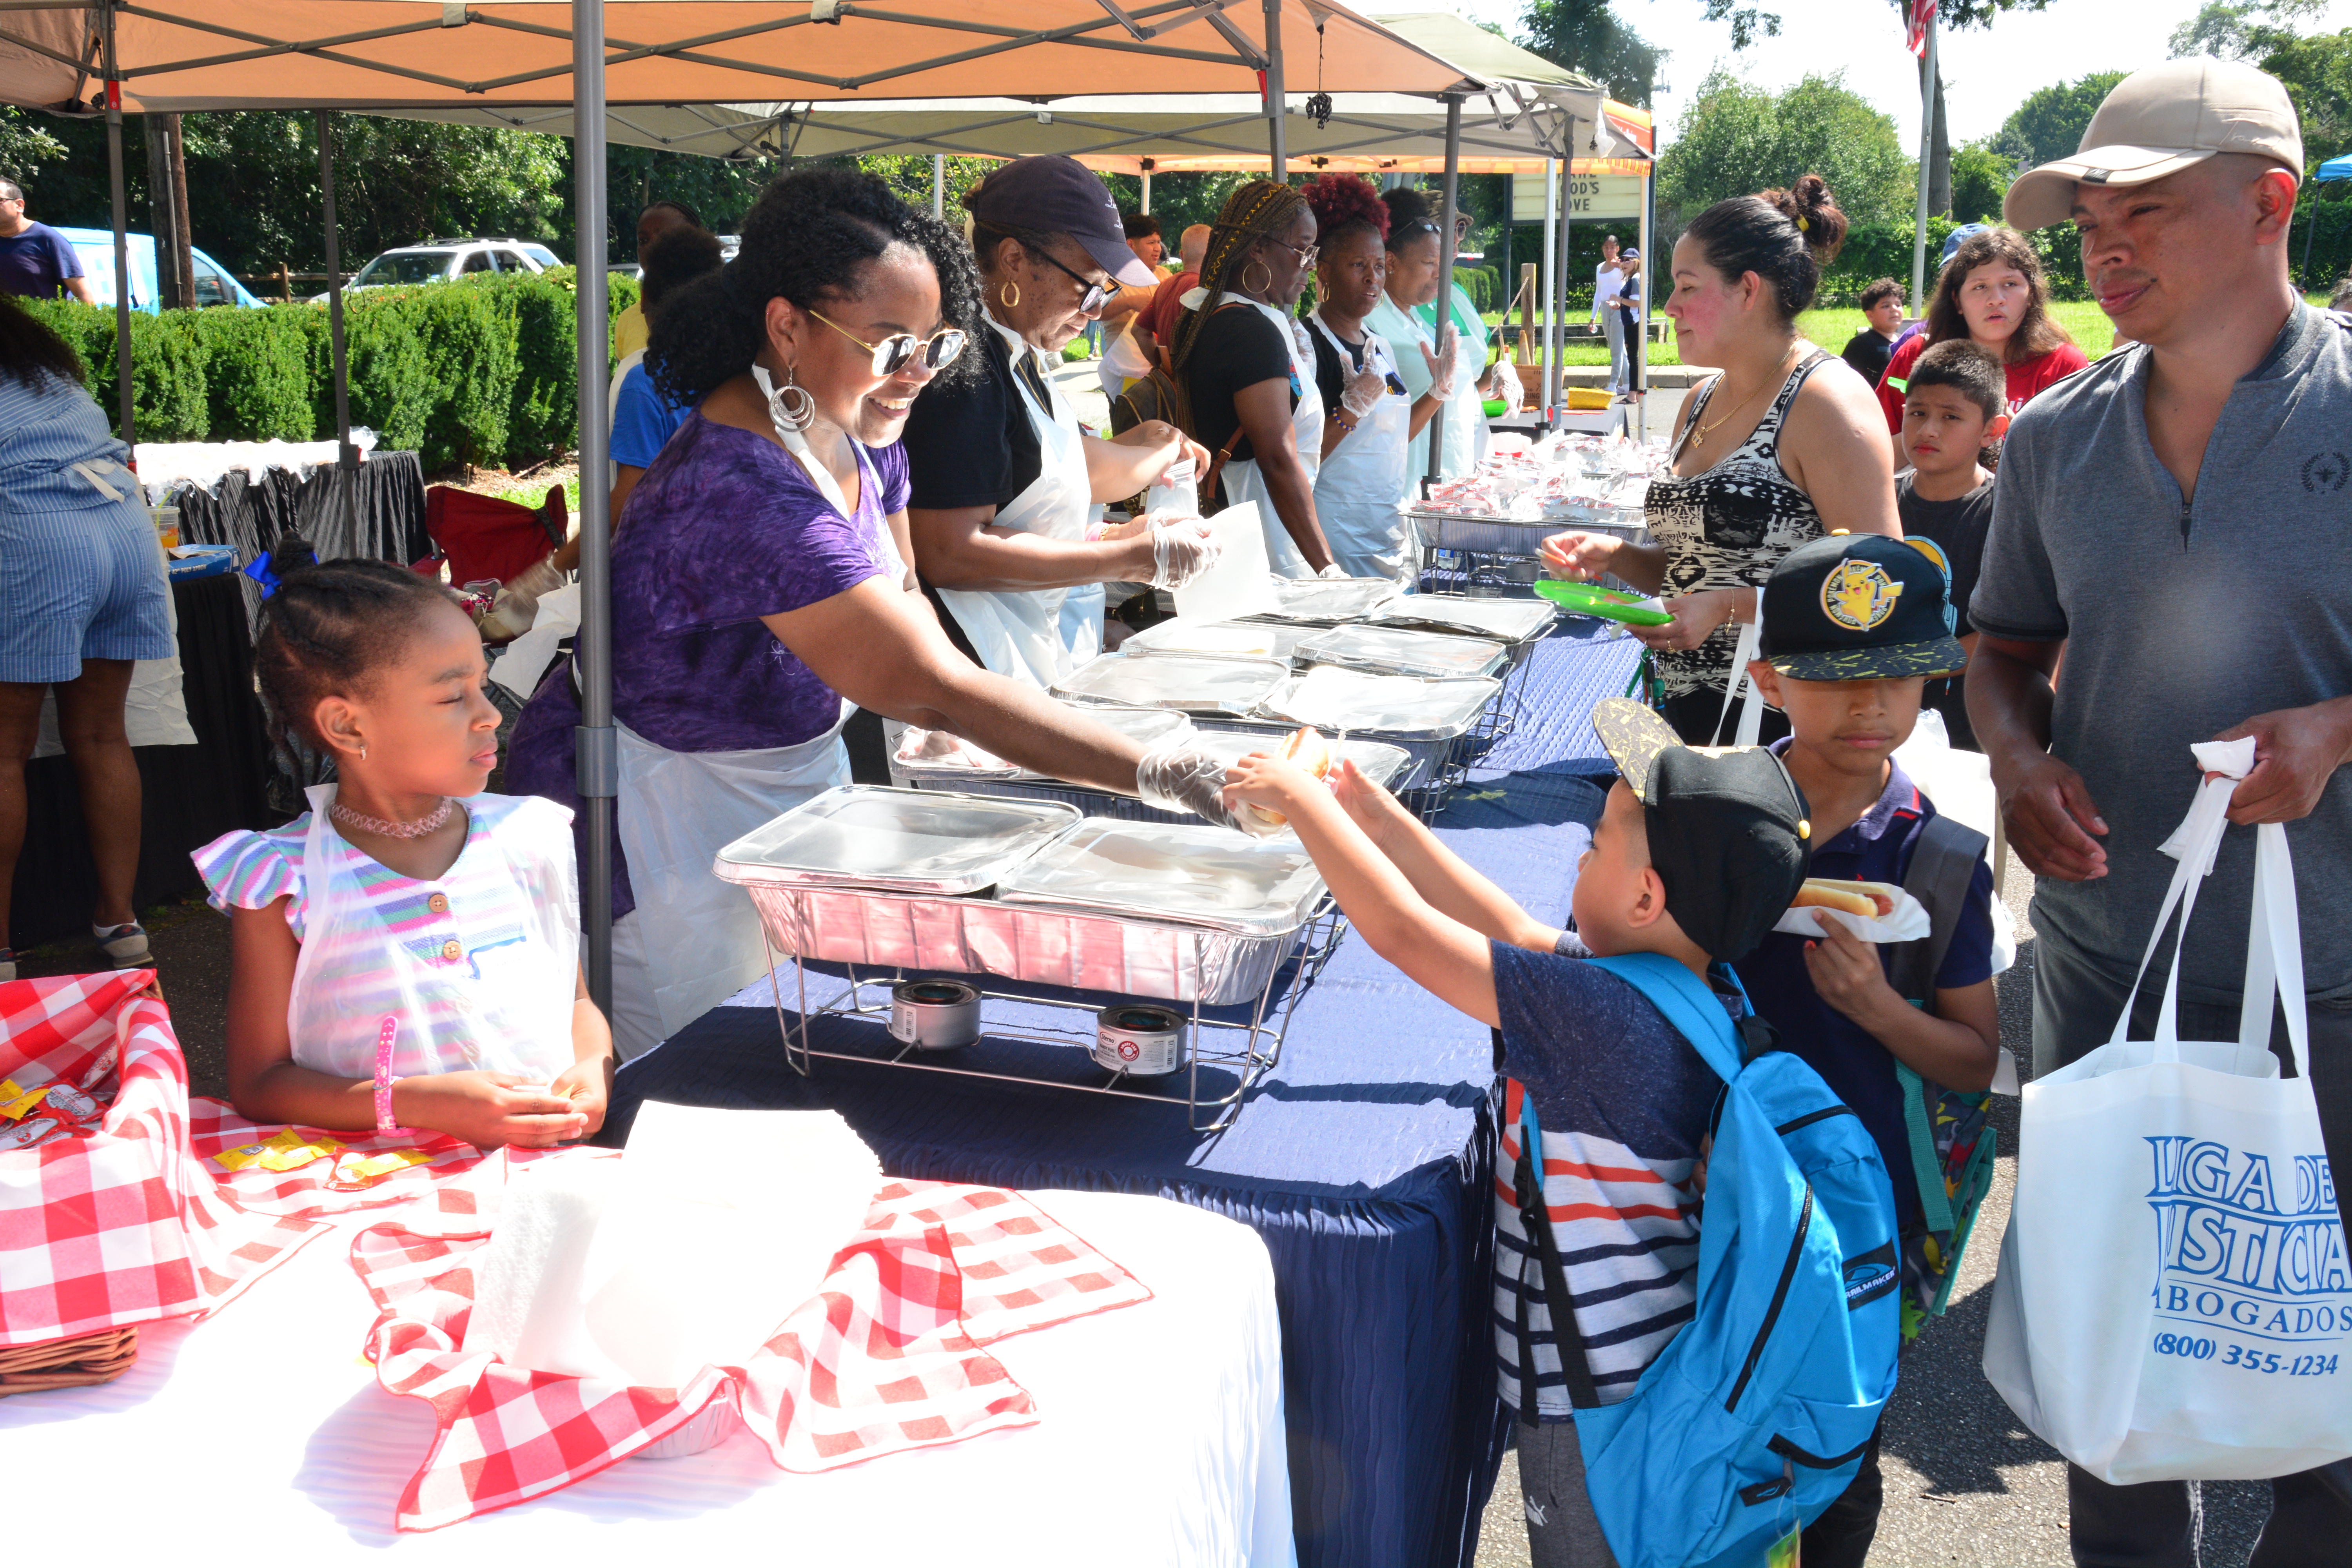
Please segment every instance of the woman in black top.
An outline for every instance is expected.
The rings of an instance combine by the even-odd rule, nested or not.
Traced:
[[[1203,464],[1207,456],[1166,421],[1148,421],[1108,442],[1086,435],[1039,357],[1057,364],[1060,347],[1079,334],[1125,279],[1150,274],[1129,247],[1107,190],[1097,176],[1067,157],[1042,156],[1007,162],[967,195],[987,321],[977,340],[982,373],[958,384],[936,383],[910,407],[902,438],[909,463],[908,523],[917,570],[954,639],[990,670],[1050,688],[1101,649],[1105,582],[1132,580],[1172,588],[1203,567],[1213,554],[1198,525],[1153,531],[1139,521],[1089,537],[1092,505],[1136,494],[1186,455]]]
[[[1253,181],[1235,190],[1218,216],[1202,269],[1202,288],[1178,329],[1170,356],[1174,378],[1186,395],[1192,436],[1223,459],[1220,473],[1224,502],[1258,501],[1270,565],[1278,574],[1312,577],[1332,566],[1332,557],[1316,512],[1312,483],[1320,459],[1325,415],[1305,328],[1291,315],[1318,253],[1316,219],[1298,188],[1268,181]]]

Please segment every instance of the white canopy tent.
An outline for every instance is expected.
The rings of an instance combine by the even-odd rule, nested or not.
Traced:
[[[572,108],[576,139],[574,212],[604,214],[608,106],[754,103],[785,89],[807,103],[856,98],[876,88],[928,99],[993,95],[1054,99],[1076,82],[1107,93],[1261,94],[1272,168],[1286,169],[1285,39],[1316,35],[1318,83],[1332,90],[1449,94],[1448,119],[1458,128],[1462,98],[1486,84],[1330,0],[0,0],[0,102],[107,118],[117,259],[118,390],[124,438],[133,440],[121,114],[268,108],[318,109],[329,272],[337,272],[329,110]],[[610,522],[604,491],[583,487],[580,779],[589,849],[581,873],[589,987],[601,1005],[610,1003],[610,853],[618,777],[611,688]],[[578,225],[579,460],[583,474],[606,466],[607,313],[603,223]],[[350,464],[341,289],[330,286],[339,447]]]

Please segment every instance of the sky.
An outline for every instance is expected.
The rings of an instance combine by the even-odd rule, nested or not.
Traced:
[[[1916,147],[1920,121],[1916,68],[1905,47],[1899,16],[1890,0],[1742,0],[1783,17],[1783,37],[1761,39],[1738,55],[1731,49],[1728,24],[1706,22],[1702,0],[1614,0],[1615,14],[1650,42],[1673,49],[1655,108],[1668,132],[1691,97],[1717,61],[1775,90],[1810,74],[1844,70],[1846,86],[1894,118],[1906,147]],[[1939,47],[1950,132],[1955,145],[1991,134],[2032,90],[2096,71],[2137,69],[2166,58],[2168,35],[2202,8],[2199,0],[2052,0],[2044,12],[2004,16],[1992,28],[1944,33]],[[1525,0],[1453,0],[1452,8],[1475,20],[1496,23],[1515,34]],[[2304,32],[2352,27],[2352,0],[2336,0],[2322,21],[2302,25]]]

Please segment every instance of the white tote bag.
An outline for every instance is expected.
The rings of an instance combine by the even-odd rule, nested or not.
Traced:
[[[2178,1037],[2179,955],[2175,955],[2154,1040],[2126,1042],[2128,1004],[2109,1042],[2024,1089],[2016,1198],[2000,1259],[1984,1358],[1985,1373],[2025,1425],[2093,1475],[2116,1485],[2170,1479],[2236,1479],[2277,1477],[2352,1456],[2352,1274],[2309,1079],[2307,1025],[2294,881],[2284,827],[2258,826],[2244,1005],[2238,1042],[2181,1041]],[[2183,927],[2225,832],[2229,795],[2253,763],[2252,741],[2194,747],[2210,778],[2167,849],[2180,856],[2138,982],[2176,906]],[[2284,1080],[2268,1047],[2273,994],[2283,993],[2298,1077]]]

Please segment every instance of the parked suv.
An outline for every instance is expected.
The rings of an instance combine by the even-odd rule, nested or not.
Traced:
[[[372,260],[344,287],[352,289],[381,286],[429,283],[475,274],[502,271],[537,273],[546,268],[533,252],[544,248],[509,238],[473,238],[428,241],[424,245],[390,249]],[[324,303],[328,296],[322,292],[312,297],[312,303]]]

